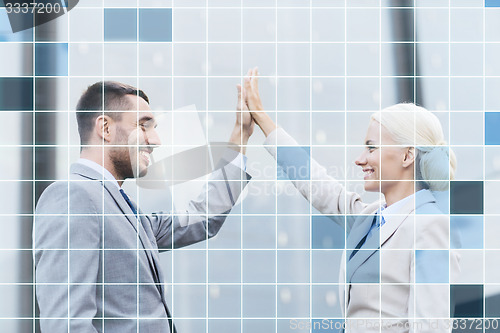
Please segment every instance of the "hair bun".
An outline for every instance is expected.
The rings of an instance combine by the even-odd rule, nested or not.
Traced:
[[[418,147],[421,153],[416,166],[418,170],[417,174],[420,174],[420,179],[425,181],[431,190],[443,191],[448,189],[448,181],[454,178],[454,174],[456,162],[453,151],[448,147],[444,141],[440,141],[439,144],[433,147]]]

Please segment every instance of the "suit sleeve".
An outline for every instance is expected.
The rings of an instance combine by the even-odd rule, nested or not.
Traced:
[[[279,147],[294,146],[299,146],[297,142],[282,128],[276,128],[266,139],[264,144],[269,153],[276,159],[279,167],[287,173],[293,170],[310,169],[309,174],[310,178],[305,181],[292,176],[291,181],[299,191],[317,210],[323,214],[355,214],[360,212],[368,205],[363,203],[359,194],[347,191],[345,187],[332,177],[328,175],[325,168],[317,163],[307,152],[301,149],[293,149],[293,154],[282,154],[278,156]]]
[[[86,333],[97,332],[92,323],[94,318],[97,314],[97,305],[96,292],[100,259],[100,241],[101,229],[97,212],[85,190],[76,183],[56,183],[47,188],[41,197],[36,209],[33,233],[33,247],[36,275],[36,294],[40,312],[40,324],[42,332],[60,333],[72,331]]]
[[[190,202],[186,211],[182,212],[174,212],[166,214],[160,212],[147,216],[154,232],[158,247],[160,251],[187,246],[210,238],[216,235],[236,202],[243,189],[251,178],[247,173],[231,162],[232,158],[225,158],[223,157],[198,197]]]

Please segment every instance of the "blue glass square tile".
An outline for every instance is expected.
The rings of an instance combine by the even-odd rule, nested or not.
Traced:
[[[488,7],[500,7],[500,0],[485,0],[485,6]]]
[[[451,249],[483,249],[483,216],[451,216],[450,223]]]
[[[449,279],[449,250],[415,250],[415,277],[416,283],[448,283]]]
[[[483,317],[483,307],[484,289],[483,285],[450,285],[450,317],[455,318],[478,318]]]
[[[24,111],[33,110],[33,78],[0,78],[0,111],[8,110],[17,111]]]
[[[349,283],[380,283],[380,251],[371,249],[367,250],[361,249],[349,260],[348,258],[346,261],[346,281]]]
[[[172,42],[172,8],[166,8],[164,9],[139,9],[139,41],[150,42]]]
[[[104,41],[137,41],[137,9],[114,9],[104,9]]]
[[[450,181],[450,214],[483,214],[484,210],[484,196],[483,191],[484,185],[482,181]]]
[[[345,229],[341,226],[345,225],[345,216],[315,216],[312,217],[312,249],[345,249]]]
[[[485,298],[485,316],[488,317],[500,317],[500,294],[496,293]]]
[[[68,43],[36,43],[35,48],[35,76],[68,76]]]
[[[278,165],[277,176],[279,180],[310,180],[310,147],[278,147],[277,152],[277,161]]]
[[[500,112],[485,112],[485,145],[500,145]]]

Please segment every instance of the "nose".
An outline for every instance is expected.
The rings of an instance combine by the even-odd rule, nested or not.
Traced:
[[[151,130],[146,132],[146,135],[147,145],[154,149],[155,148],[161,145],[161,141],[157,132],[155,129],[153,129]]]
[[[358,157],[355,161],[355,164],[358,166],[363,166],[367,164],[366,155],[366,150],[363,150],[363,151]]]

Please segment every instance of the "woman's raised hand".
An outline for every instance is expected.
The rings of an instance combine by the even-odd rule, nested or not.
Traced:
[[[264,110],[260,96],[259,91],[258,84],[259,76],[257,67],[254,68],[249,70],[246,75],[244,80],[244,84],[242,88],[242,95],[249,110],[253,118],[257,124],[261,129],[267,137],[277,127],[272,119]]]
[[[252,113],[256,113],[256,111],[263,111],[263,108],[259,93],[258,83],[259,77],[258,71],[257,67],[249,70],[246,75],[244,79],[245,98],[249,109]]]

